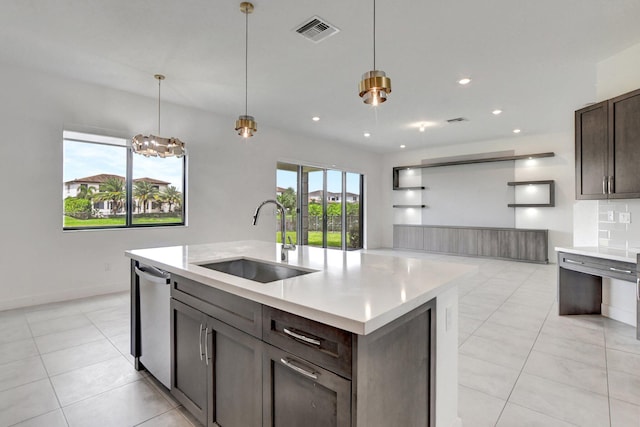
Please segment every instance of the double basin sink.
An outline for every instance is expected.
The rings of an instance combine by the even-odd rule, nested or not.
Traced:
[[[197,264],[201,267],[217,271],[250,280],[265,283],[286,279],[314,272],[279,264],[273,264],[246,258],[237,259],[201,264]]]

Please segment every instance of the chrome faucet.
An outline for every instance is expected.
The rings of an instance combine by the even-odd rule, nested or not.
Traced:
[[[290,236],[288,245],[285,240],[286,234],[286,210],[284,206],[279,202],[273,199],[269,199],[262,202],[257,208],[253,217],[253,225],[256,225],[261,208],[266,204],[272,203],[275,204],[280,211],[281,215],[281,240],[282,244],[281,251],[281,260],[288,263],[288,250],[296,250],[296,245],[292,243]]]

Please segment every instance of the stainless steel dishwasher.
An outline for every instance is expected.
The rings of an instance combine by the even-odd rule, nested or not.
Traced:
[[[151,374],[169,389],[171,388],[170,379],[170,277],[169,273],[152,266],[140,264],[134,269],[139,278],[140,300],[140,361]]]

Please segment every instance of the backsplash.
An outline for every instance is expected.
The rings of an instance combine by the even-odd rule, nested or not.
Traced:
[[[640,248],[640,200],[634,200],[606,200],[598,201],[598,246],[626,250],[632,248]],[[624,216],[628,216],[628,222],[626,217]]]

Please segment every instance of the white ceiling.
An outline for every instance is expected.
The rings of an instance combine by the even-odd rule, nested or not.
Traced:
[[[254,115],[260,126],[276,127],[359,145],[381,152],[397,151],[402,143],[410,148],[510,137],[514,128],[522,128],[522,136],[571,130],[574,110],[595,99],[596,63],[640,41],[640,0],[430,0],[377,0],[377,65],[392,79],[393,91],[386,103],[376,108],[363,104],[356,92],[361,75],[372,68],[372,0],[255,0],[255,11],[249,18],[249,114]],[[162,87],[162,99],[228,116],[230,133],[236,117],[244,112],[244,16],[239,9],[239,1],[217,0],[2,0],[0,4],[0,62],[18,64],[154,98],[157,94],[157,83],[151,76],[159,72],[168,76]],[[316,45],[291,30],[315,14],[341,29],[339,33]],[[421,134],[415,126],[423,120],[437,123]],[[462,116],[470,121],[457,124],[446,124],[447,119]],[[473,79],[468,86],[459,86],[456,80],[467,76]],[[490,114],[496,107],[505,111],[500,117]],[[364,131],[372,132],[371,138],[363,138]],[[318,123],[310,119],[315,115],[322,117]]]

